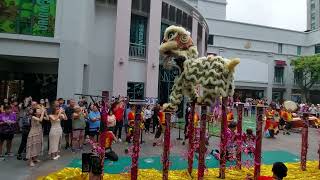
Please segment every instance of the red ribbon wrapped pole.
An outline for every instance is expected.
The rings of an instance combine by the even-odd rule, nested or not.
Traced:
[[[302,171],[306,171],[306,163],[307,157],[308,141],[308,115],[309,117],[308,113],[304,113],[303,115],[303,119],[304,123],[302,130],[302,136],[301,153],[301,159],[300,163],[301,169]]]
[[[170,161],[169,162],[170,148],[170,128],[171,118],[172,112],[165,112],[165,120],[166,124],[164,136],[163,159],[162,158],[163,168],[163,180],[168,180],[168,176]]]
[[[200,137],[199,154],[198,174],[198,180],[202,180],[204,176],[205,164],[205,155],[207,150],[206,147],[206,129],[207,111],[207,107],[206,105],[202,105],[201,108],[201,120]]]
[[[237,157],[236,155],[237,162],[236,164],[238,169],[241,169],[241,163],[242,157],[241,159],[242,145],[242,124],[243,114],[243,110],[244,104],[240,103],[241,104],[238,104],[237,110],[238,114],[237,129],[237,143],[238,141],[237,148]]]
[[[137,112],[138,112],[135,117],[134,131],[133,142],[132,162],[131,169],[131,180],[137,180],[138,174],[138,163],[140,147],[140,135],[141,131],[140,127],[141,115],[141,107],[142,106],[138,105]]]
[[[191,176],[192,174],[193,165],[194,153],[194,121],[195,107],[196,101],[193,101],[192,103],[190,117],[189,118],[188,135],[189,140],[188,155],[188,172]]]
[[[219,174],[219,178],[224,179],[225,179],[226,161],[226,145],[227,141],[226,137],[227,127],[227,116],[226,111],[228,100],[228,99],[229,98],[226,97],[222,98],[222,118],[221,125],[220,142],[220,165]]]
[[[320,169],[320,142],[319,145],[318,152],[319,156],[319,160],[318,169]]]
[[[262,144],[262,125],[263,121],[264,107],[260,106],[257,106],[257,110],[256,133],[256,141],[254,157],[254,180],[257,180],[260,175],[261,167],[261,162]]]

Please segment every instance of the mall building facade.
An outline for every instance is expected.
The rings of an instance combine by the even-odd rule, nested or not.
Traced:
[[[296,99],[299,95],[299,91],[294,81],[294,74],[290,65],[291,59],[301,55],[309,55],[320,52],[320,32],[316,30],[306,32],[302,32],[231,21],[226,20],[226,0],[66,0],[53,0],[25,2],[21,0],[4,0],[5,4],[1,6],[9,10],[16,9],[23,13],[13,16],[9,14],[0,13],[0,17],[6,16],[0,22],[0,100],[15,93],[22,96],[29,95],[40,98],[50,97],[76,98],[75,93],[114,96],[120,95],[138,99],[149,97],[158,98],[162,101],[167,101],[174,79],[179,73],[178,69],[166,70],[162,67],[158,50],[165,28],[171,25],[177,25],[185,27],[191,34],[201,56],[208,54],[213,54],[223,56],[227,58],[240,57],[241,63],[236,70],[236,95],[243,97],[247,96],[256,97],[266,97],[270,99]],[[8,3],[12,1],[17,3]]]

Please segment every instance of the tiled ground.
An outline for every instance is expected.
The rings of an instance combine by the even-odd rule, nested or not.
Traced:
[[[73,159],[82,157],[80,153],[73,153],[68,150],[68,151],[63,150],[61,154],[62,157],[56,161],[48,160],[47,155],[42,157],[43,161],[38,165],[32,168],[27,166],[27,162],[21,161],[16,160],[16,157],[9,158],[5,161],[0,161],[0,179],[3,180],[32,180],[39,176],[44,175],[62,168],[68,165]],[[289,136],[285,136],[281,134],[275,139],[263,139],[263,151],[277,150],[281,150],[289,152],[295,154],[299,156],[300,152],[301,145],[301,134],[294,133]],[[140,155],[143,157],[152,156],[157,156],[161,155],[162,151],[162,147],[152,147],[153,135],[149,134],[144,136],[146,143],[141,145],[141,151]],[[318,158],[317,150],[320,138],[319,132],[315,129],[309,129],[309,142],[308,159],[313,160]],[[176,140],[178,136],[178,130],[173,128],[172,132],[172,136],[171,140],[173,145],[171,153],[175,155],[180,155],[187,151],[187,146],[183,146],[181,142]],[[126,156],[124,150],[127,145],[124,143],[116,143],[114,146],[114,150],[121,156]],[[219,138],[215,137],[210,137],[210,149],[217,148],[219,142]],[[21,140],[18,134],[14,140],[14,151],[15,153]],[[45,146],[47,142],[47,138],[45,138]],[[44,152],[45,155],[48,152]]]

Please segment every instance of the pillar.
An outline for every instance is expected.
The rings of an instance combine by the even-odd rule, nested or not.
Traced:
[[[60,48],[60,53],[58,73],[58,79],[57,96],[64,98],[74,98],[74,93],[82,93],[83,85],[83,70],[84,64],[88,64],[89,58],[88,40],[90,37],[90,23],[94,22],[95,2],[94,0],[67,0],[69,1],[58,0],[57,9],[57,17],[55,25],[57,25],[57,32],[55,32],[55,37],[60,39],[61,43]],[[79,12],[75,14],[74,11]]]
[[[195,12],[192,13],[193,18],[192,23],[192,32],[191,36],[193,40],[194,45],[197,46],[197,41],[198,31],[198,27],[199,15]]]
[[[146,97],[157,97],[158,95],[159,63],[159,54],[160,38],[161,18],[161,10],[162,4],[162,0],[154,0],[150,1],[150,13],[148,25],[149,29],[148,34],[147,55],[146,77]]]
[[[122,1],[117,1],[117,17],[116,24],[115,41],[114,60],[113,83],[113,93],[112,91],[113,96],[119,96],[117,95],[126,96],[127,94],[127,73],[129,62],[129,56],[130,34],[131,12],[131,0],[120,0]]]

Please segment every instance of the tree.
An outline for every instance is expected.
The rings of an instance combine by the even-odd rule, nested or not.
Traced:
[[[314,54],[316,55],[308,56],[301,56],[296,59],[292,61],[291,66],[292,64],[295,75],[295,83],[301,88],[302,94],[302,98],[304,102],[310,102],[310,90],[315,84],[320,82],[320,54]]]

